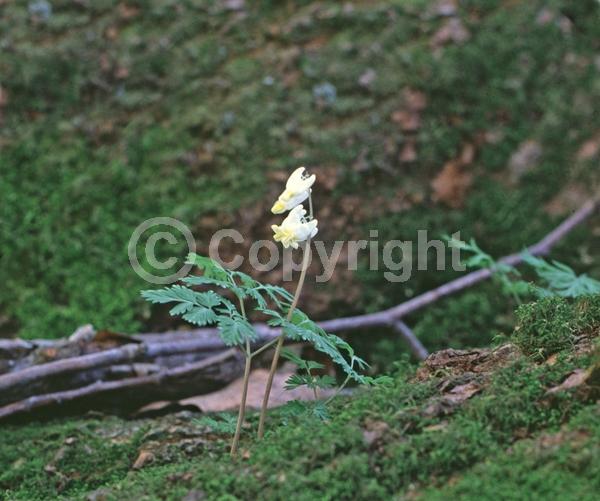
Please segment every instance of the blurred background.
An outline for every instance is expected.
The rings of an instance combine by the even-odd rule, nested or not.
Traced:
[[[600,4],[595,0],[301,1],[187,0],[121,1],[99,0],[0,1],[0,334],[5,337],[56,338],[68,336],[81,324],[128,333],[179,327],[172,318],[141,300],[139,290],[151,287],[132,271],[126,247],[134,229],[146,219],[159,216],[175,217],[192,229],[199,251],[206,253],[211,235],[220,228],[236,228],[247,238],[247,248],[256,239],[271,239],[270,225],[281,219],[269,212],[289,173],[301,164],[317,175],[315,206],[322,240],[369,239],[369,230],[378,229],[380,239],[416,240],[417,230],[426,229],[431,239],[458,231],[497,258],[536,241],[598,190],[600,151]],[[308,280],[301,306],[318,319],[378,310],[398,303],[458,276],[455,271],[436,272],[433,252],[428,272],[414,270],[410,282],[389,283],[363,259],[354,273],[341,264],[327,285]],[[482,345],[512,326],[514,306],[489,282],[438,303],[407,320],[428,349]],[[600,223],[597,216],[562,243],[552,256],[591,276],[600,277]],[[395,334],[374,332],[352,334],[359,353],[381,370],[387,367],[405,347]],[[180,247],[165,244],[164,253],[184,259],[188,249],[182,238]],[[261,274],[245,268],[260,280],[279,282],[282,270]]]

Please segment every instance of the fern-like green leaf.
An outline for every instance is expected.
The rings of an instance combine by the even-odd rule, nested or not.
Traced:
[[[141,292],[142,297],[153,303],[185,302],[195,304],[196,299],[195,292],[188,288],[180,285],[176,285],[157,290],[145,290]]]
[[[240,316],[236,315],[231,317],[225,316],[219,316],[217,319],[217,324],[221,338],[226,346],[237,346],[241,345],[247,341],[254,341],[258,338],[253,327],[247,320]]]
[[[337,336],[325,332],[313,322],[307,319],[298,324],[285,321],[283,325],[283,332],[292,340],[308,342],[317,350],[325,354],[335,363],[339,365],[346,374],[359,383],[364,384],[366,381],[364,377],[354,370],[353,365],[346,360],[340,349],[346,350],[351,357],[351,362],[354,358],[352,349],[347,343]],[[362,359],[357,359],[363,364]]]
[[[336,381],[333,377],[328,375],[316,376],[292,374],[286,381],[284,388],[288,390],[294,389],[302,386],[306,386],[311,389],[319,388],[322,389],[326,389],[335,386]]]
[[[535,257],[530,254],[524,254],[523,260],[533,268],[537,275],[544,283],[544,287],[538,287],[534,288],[535,292],[540,296],[555,295],[572,298],[584,295],[596,294],[600,293],[600,281],[593,279],[585,274],[577,275],[573,269],[562,263],[555,261],[549,262],[541,258]]]
[[[194,253],[190,253],[187,258],[186,263],[195,265],[203,271],[204,277],[224,282],[231,282],[232,271],[228,270],[215,261],[208,257],[201,256]]]
[[[200,326],[204,326],[215,323],[217,320],[217,314],[212,310],[207,308],[201,307],[195,307],[190,311],[183,315],[183,319],[193,324]]]

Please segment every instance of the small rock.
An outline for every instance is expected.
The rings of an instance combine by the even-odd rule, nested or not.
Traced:
[[[371,68],[369,68],[359,77],[358,82],[360,86],[366,88],[370,88],[372,84],[375,80],[377,75],[375,71]]]
[[[199,501],[205,499],[206,495],[205,495],[204,491],[197,489],[193,489],[188,492],[182,499],[182,501]]]
[[[408,140],[404,145],[399,156],[399,160],[403,163],[407,163],[414,162],[417,158],[417,154],[415,142],[414,140]]]
[[[243,10],[245,7],[245,0],[226,0],[224,3],[224,7],[228,10],[232,11],[236,11]]]
[[[514,152],[509,161],[509,168],[511,179],[511,181],[515,182],[521,179],[521,177],[535,168],[541,158],[543,151],[541,146],[536,140],[527,140],[519,146],[516,152]]]
[[[470,38],[470,33],[459,18],[449,18],[443,25],[434,35],[431,43],[433,47],[438,48],[444,45],[451,43],[461,44]]]
[[[51,18],[52,14],[52,5],[48,1],[44,0],[38,0],[28,3],[28,10],[30,15],[37,20],[43,21],[47,21]]]
[[[427,14],[424,18],[429,19],[435,17],[448,17],[456,15],[457,11],[457,0],[437,0],[428,10]]]
[[[90,493],[86,496],[86,501],[105,501],[109,499],[110,491],[104,488],[100,488]]]
[[[335,86],[328,82],[320,84],[313,87],[313,96],[317,102],[328,105],[332,105],[336,102],[337,98],[337,90]]]

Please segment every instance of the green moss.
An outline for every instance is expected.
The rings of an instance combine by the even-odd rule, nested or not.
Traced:
[[[0,452],[0,462],[3,466],[0,476],[0,489],[12,493],[10,499],[36,500],[53,499],[63,495],[74,495],[94,489],[108,482],[117,480],[127,473],[136,457],[136,453],[143,430],[139,429],[123,436],[123,427],[120,420],[112,418],[101,420],[67,420],[46,424],[35,423],[27,426],[3,426],[1,433],[4,446]]]
[[[600,326],[600,296],[581,297],[573,302],[565,299],[552,297],[543,299],[536,303],[526,304],[520,307],[517,311],[518,324],[513,337],[515,344],[520,347],[523,352],[536,359],[543,359],[552,354],[567,348],[575,342],[576,336],[597,330]]]
[[[346,195],[397,197],[403,189],[414,207],[396,214],[391,209],[370,218],[369,228],[380,228],[384,238],[412,238],[415,229],[429,229],[431,236],[460,229],[464,237],[476,237],[494,256],[514,251],[542,235],[555,221],[543,214],[543,205],[574,178],[592,186],[597,176],[595,159],[577,160],[576,149],[600,127],[598,74],[594,69],[597,3],[592,0],[519,3],[503,9],[497,1],[461,3],[456,16],[470,33],[470,39],[432,51],[431,39],[446,20],[429,14],[429,2],[382,2],[345,8],[334,1],[288,4],[273,2],[246,3],[244,15],[217,2],[145,3],[126,9],[109,0],[82,7],[56,0],[48,22],[33,20],[24,6],[6,2],[1,6],[0,31],[6,49],[0,65],[7,100],[2,110],[0,195],[7,208],[0,227],[0,268],[5,286],[0,293],[5,330],[29,337],[69,335],[79,324],[93,321],[98,327],[132,331],[148,323],[148,310],[137,298],[143,283],[132,273],[124,250],[134,228],[147,218],[163,215],[176,217],[197,231],[198,244],[205,245],[206,229],[199,221],[206,214],[220,218],[256,205],[267,190],[264,174],[273,169],[290,169],[299,163],[337,168],[337,186],[319,205],[335,215],[335,204]],[[453,210],[431,202],[431,180],[467,143],[476,144],[476,157],[469,168],[476,180],[461,209]],[[380,273],[364,277],[365,298],[345,310],[362,311],[392,304],[453,276],[431,270],[416,274],[404,288],[385,282]],[[509,157],[526,139],[540,143],[543,159],[512,186],[504,185]],[[409,87],[423,92],[426,101],[418,131],[406,133],[392,120],[393,112],[406,107],[403,90]],[[319,104],[312,89],[326,82],[336,86],[337,98],[325,107]],[[400,150],[411,139],[416,141],[417,160],[403,164],[399,159]],[[535,20],[543,6],[556,18],[545,24]],[[358,81],[369,67],[376,77],[367,88]],[[337,239],[323,219],[323,238]],[[563,17],[571,23],[569,32],[559,22]],[[569,252],[570,264],[578,265],[575,252]],[[479,330],[483,316],[470,327]]]
[[[351,399],[339,399],[331,410],[332,420],[325,423],[306,418],[291,418],[281,410],[271,411],[269,418],[270,431],[262,442],[255,442],[257,415],[251,413],[242,444],[245,457],[233,461],[228,457],[226,437],[190,455],[178,453],[155,461],[138,471],[130,470],[138,450],[152,450],[147,437],[160,441],[161,434],[141,432],[157,426],[156,419],[119,424],[118,419],[57,421],[42,427],[29,425],[5,428],[1,463],[4,467],[0,482],[10,499],[37,499],[62,496],[79,499],[92,489],[103,489],[109,500],[123,497],[179,499],[191,490],[201,490],[210,499],[294,498],[299,499],[364,499],[383,498],[437,485],[440,492],[470,493],[480,484],[487,493],[495,479],[515,461],[514,483],[524,482],[523,492],[529,495],[539,492],[561,492],[568,478],[577,479],[575,489],[581,493],[592,492],[595,481],[589,471],[599,468],[593,441],[582,449],[579,442],[573,442],[574,452],[567,448],[559,457],[574,458],[573,466],[564,471],[552,454],[544,460],[551,465],[546,470],[540,461],[531,476],[526,475],[527,468],[538,456],[536,451],[520,444],[516,450],[511,446],[517,438],[540,437],[558,432],[566,421],[574,431],[594,424],[593,434],[598,434],[592,418],[598,406],[569,392],[557,396],[550,402],[545,397],[547,389],[560,384],[575,367],[586,367],[593,363],[593,356],[586,355],[575,358],[567,351],[553,364],[535,365],[525,356],[496,371],[481,392],[459,406],[450,415],[433,413],[429,410],[439,397],[439,383],[448,379],[433,378],[422,382],[411,381],[412,369],[404,365],[397,373],[394,384],[359,394]],[[56,478],[67,480],[48,482],[48,464],[56,467]],[[445,487],[446,480],[464,474],[462,482]],[[540,483],[544,471],[550,477],[545,488]],[[20,446],[25,441],[36,445],[27,450]],[[370,439],[366,430],[380,430]],[[189,420],[191,416],[182,415],[179,419]],[[119,426],[130,431],[119,433]],[[452,384],[460,384],[460,376]]]
[[[600,431],[598,427],[600,408],[596,405],[582,410],[572,419],[570,423],[559,431],[551,434],[544,434],[539,438],[522,441],[508,451],[503,452],[476,466],[450,484],[440,488],[426,490],[421,494],[424,499],[439,500],[451,498],[468,500],[489,499],[520,499],[543,498],[580,499],[591,500],[596,499],[600,484]]]

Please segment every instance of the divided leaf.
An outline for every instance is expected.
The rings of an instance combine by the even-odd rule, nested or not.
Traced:
[[[199,326],[204,326],[215,323],[218,317],[214,311],[210,309],[206,308],[199,307],[195,307],[189,312],[183,315],[183,319],[189,322]]]
[[[222,316],[218,317],[217,324],[221,338],[226,346],[234,346],[243,344],[246,340],[250,341],[254,341],[257,339],[257,335],[252,325],[244,318],[236,315],[232,317]]]

